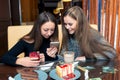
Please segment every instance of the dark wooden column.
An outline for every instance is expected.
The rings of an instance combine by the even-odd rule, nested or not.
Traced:
[[[7,29],[8,25],[10,25],[12,21],[11,20],[11,15],[10,4],[10,0],[0,0],[0,58],[7,50]]]
[[[22,22],[21,7],[21,2],[20,4],[21,0],[10,0],[10,4],[11,14],[12,25],[20,25]]]
[[[18,0],[0,0],[0,59],[2,55],[8,51],[8,46],[7,41],[8,43],[7,34],[7,29],[9,25],[19,25],[21,23],[20,19],[21,21],[21,17],[20,13],[21,15],[20,8],[20,1]]]

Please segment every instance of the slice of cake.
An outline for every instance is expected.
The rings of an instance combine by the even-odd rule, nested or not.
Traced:
[[[74,78],[75,77],[74,72],[74,64],[62,64],[64,65],[60,65],[56,66],[56,71],[57,75],[61,78],[67,79]]]
[[[21,68],[16,70],[18,71],[17,72],[21,74],[21,78],[25,80],[39,80],[38,77],[38,76],[37,72],[33,71],[36,69],[34,68]]]

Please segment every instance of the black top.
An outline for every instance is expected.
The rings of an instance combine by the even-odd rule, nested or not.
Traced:
[[[2,62],[10,65],[16,66],[16,63],[15,65],[17,58],[17,57],[20,53],[24,52],[25,54],[25,56],[29,56],[29,53],[35,51],[33,50],[34,46],[34,43],[28,43],[23,40],[21,40],[17,42],[15,46],[8,51],[4,56],[3,54],[2,61]],[[44,53],[45,57],[45,61],[51,61],[59,59],[58,58],[56,55],[56,58],[53,58],[47,55],[46,50],[46,49],[50,47],[50,40],[48,39],[44,39],[42,44],[39,50],[41,52],[39,53]]]

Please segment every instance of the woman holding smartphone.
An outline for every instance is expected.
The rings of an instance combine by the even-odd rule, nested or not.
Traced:
[[[53,46],[54,47],[50,47],[50,42],[53,41],[58,41],[58,28],[57,24],[56,19],[51,13],[47,12],[42,12],[38,17],[33,26],[32,30],[27,34],[20,39],[16,44],[17,45],[14,45],[4,56],[3,54],[2,61],[4,63],[10,65],[15,66],[19,65],[27,67],[35,67],[39,65],[41,61],[42,62],[49,61],[53,61],[58,59],[57,55],[56,57],[58,51],[57,47]],[[32,58],[29,57],[29,54],[32,52],[34,52],[43,53],[38,55],[40,55],[40,59]],[[21,53],[23,52],[25,53],[25,57],[21,58],[16,57]]]

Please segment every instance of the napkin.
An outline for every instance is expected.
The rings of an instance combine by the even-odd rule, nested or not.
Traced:
[[[89,78],[88,72],[90,71],[86,70],[85,69],[84,77],[85,75],[85,80],[88,80]]]
[[[49,63],[44,65],[37,66],[41,68],[40,69],[44,71],[44,70],[48,70],[49,69],[53,66],[54,62]]]
[[[9,80],[15,80],[13,77],[9,76],[8,79]]]
[[[74,67],[78,66],[78,63],[80,62],[77,61],[73,62],[74,66]]]
[[[96,78],[91,78],[88,80],[102,80],[102,79],[98,77]]]

